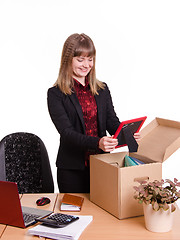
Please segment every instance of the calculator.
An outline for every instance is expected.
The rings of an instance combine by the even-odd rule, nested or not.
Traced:
[[[42,219],[37,219],[35,220],[43,223],[43,225],[48,225],[46,226],[60,228],[64,227],[73,222],[79,219],[79,218],[80,217],[71,215],[67,214],[55,213],[51,215],[46,218]]]

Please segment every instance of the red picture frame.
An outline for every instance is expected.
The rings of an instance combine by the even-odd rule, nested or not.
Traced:
[[[117,138],[119,134],[122,130],[124,128],[128,126],[130,129],[132,133],[133,134],[139,132],[139,131],[144,123],[147,117],[148,116],[144,116],[144,117],[137,118],[124,121],[121,122],[113,137],[113,138]],[[128,144],[125,144],[121,145],[116,146],[118,147],[126,146]]]

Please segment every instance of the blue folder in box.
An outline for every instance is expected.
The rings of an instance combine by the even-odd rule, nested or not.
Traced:
[[[130,157],[133,161],[137,163],[138,165],[145,164],[145,163],[136,158],[132,157]]]
[[[125,158],[125,167],[134,166],[139,165],[133,161],[130,157],[126,155]]]
[[[140,165],[145,163],[143,163],[143,162],[138,159],[131,157],[130,157],[126,155],[125,158],[125,167],[134,166]]]

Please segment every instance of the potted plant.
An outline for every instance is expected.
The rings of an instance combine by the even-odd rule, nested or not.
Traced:
[[[173,219],[173,212],[174,212],[176,208],[175,203],[180,197],[180,190],[179,192],[180,182],[175,178],[174,177],[174,181],[168,180],[170,179],[163,180],[163,179],[160,181],[156,180],[152,182],[144,181],[138,181],[139,185],[140,186],[134,186],[135,192],[134,198],[141,204],[143,204],[144,215],[145,219],[145,224],[147,229],[154,232],[166,232],[171,230],[172,229]]]

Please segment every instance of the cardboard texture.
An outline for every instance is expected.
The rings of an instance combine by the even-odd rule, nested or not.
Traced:
[[[138,185],[136,181],[138,179],[147,179],[150,181],[162,179],[162,163],[180,147],[180,122],[173,121],[159,118],[158,117],[141,130],[141,134],[142,138],[139,144],[138,153],[133,153],[123,152],[108,154],[90,155],[90,199],[91,201],[118,218],[121,219],[143,215],[143,209],[141,204],[140,204],[133,198],[134,194],[133,186]],[[125,154],[137,158],[147,164],[128,167],[124,167],[124,160]]]

